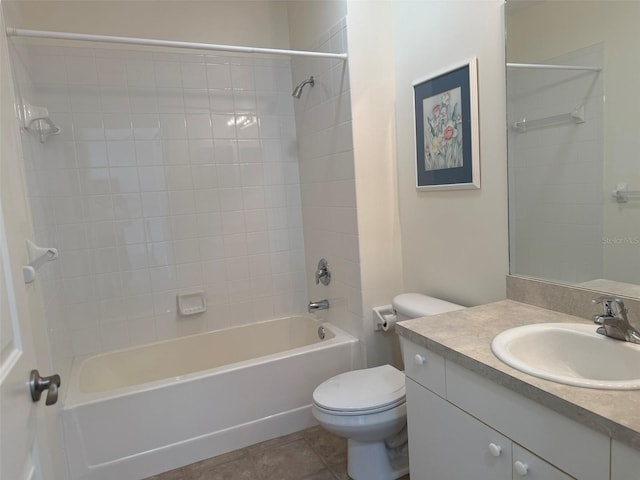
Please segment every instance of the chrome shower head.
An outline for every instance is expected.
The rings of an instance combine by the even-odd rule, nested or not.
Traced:
[[[308,84],[312,87],[314,87],[315,83],[314,78],[315,77],[311,76],[307,79],[302,82],[294,88],[292,95],[294,98],[298,99],[301,97],[304,86]]]

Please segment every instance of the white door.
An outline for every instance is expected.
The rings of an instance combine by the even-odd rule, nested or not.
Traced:
[[[28,386],[30,371],[35,365],[35,357],[29,329],[19,315],[8,252],[3,218],[0,212],[0,305],[0,340],[1,344],[0,363],[0,479],[17,480],[42,478],[38,471],[38,454],[35,441],[37,429],[38,412],[33,411],[41,406],[32,401]]]
[[[0,14],[0,106],[0,480],[36,479],[41,480],[53,479],[57,474],[51,470],[51,456],[45,447],[49,442],[41,440],[47,437],[48,431],[43,427],[45,407],[46,391],[41,402],[33,403],[29,388],[29,378],[31,370],[40,367],[44,375],[50,375],[48,360],[41,358],[39,367],[36,363],[36,354],[26,289],[22,277],[22,265],[25,255],[25,240],[30,234],[27,203],[25,197],[17,123],[13,109],[14,97],[9,66],[4,23]]]

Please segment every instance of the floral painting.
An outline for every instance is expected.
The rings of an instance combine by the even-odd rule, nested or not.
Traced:
[[[461,113],[461,105],[462,99],[460,87],[428,98],[423,100],[424,129],[424,149],[425,163],[424,167],[426,171],[462,167],[463,165],[463,135],[461,127],[462,120]]]
[[[480,175],[478,111],[477,57],[468,60],[413,81],[416,158],[416,187],[418,191],[465,189],[480,189]]]

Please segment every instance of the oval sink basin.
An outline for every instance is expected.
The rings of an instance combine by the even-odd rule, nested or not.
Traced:
[[[505,363],[514,368],[530,375],[564,384],[599,389],[622,390],[640,389],[640,345],[609,338],[596,333],[596,325],[561,323],[529,324],[507,330],[494,337],[491,347],[494,354]]]

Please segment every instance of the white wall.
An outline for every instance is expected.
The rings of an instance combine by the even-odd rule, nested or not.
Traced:
[[[287,21],[287,10],[285,2],[244,0],[240,1],[175,1],[158,2],[136,1],[35,1],[6,1],[8,24],[14,27],[33,29],[95,34],[152,38],[209,43],[217,43],[278,48],[288,48],[289,40]]]
[[[402,244],[404,287],[406,291],[423,292],[465,305],[475,305],[505,298],[505,276],[508,272],[506,155],[503,2],[499,0],[480,1],[394,1],[394,24],[398,182]],[[415,188],[415,152],[412,81],[473,56],[478,56],[478,69],[481,190],[417,192]]]
[[[305,1],[296,0],[291,1],[287,1],[288,22],[290,43],[292,48],[304,50],[320,46],[319,40],[326,40],[326,36],[330,33],[330,29],[343,19],[347,14],[347,0],[339,0]]]
[[[350,1],[348,7],[349,66],[351,83],[355,169],[362,290],[362,337],[365,341],[368,365],[373,366],[393,360],[399,365],[399,346],[393,333],[374,332],[371,313],[373,307],[391,303],[394,296],[403,291],[402,278],[402,259],[397,189],[395,107],[395,79],[393,66],[393,24],[389,21],[393,14],[393,2],[385,1],[372,2]]]

